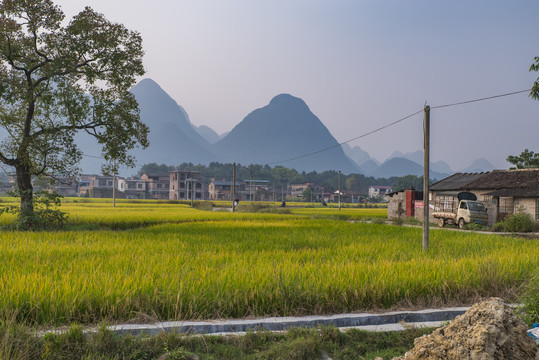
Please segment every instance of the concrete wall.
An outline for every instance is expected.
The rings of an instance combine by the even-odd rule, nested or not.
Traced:
[[[406,207],[406,191],[402,191],[395,194],[389,199],[388,208],[388,219],[398,218],[405,217]]]
[[[522,212],[526,214],[529,214],[533,219],[538,220],[536,217],[537,213],[536,214],[537,199],[533,198],[516,198],[514,202],[514,213],[517,213]]]

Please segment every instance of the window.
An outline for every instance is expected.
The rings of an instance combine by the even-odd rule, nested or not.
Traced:
[[[202,185],[201,183],[196,183],[196,187],[197,189],[201,189]]]
[[[162,188],[162,184],[157,184],[157,188],[159,189]]]
[[[172,185],[172,190],[175,190],[175,185]]]
[[[180,199],[184,198],[185,197],[185,193],[184,192],[180,192],[179,195]]]
[[[463,209],[467,209],[467,203],[463,201],[463,202],[460,203],[460,208]]]
[[[139,189],[143,189],[143,184],[139,183],[138,185],[137,183],[137,188]]]
[[[185,188],[185,183],[180,183],[179,186],[181,188]]]

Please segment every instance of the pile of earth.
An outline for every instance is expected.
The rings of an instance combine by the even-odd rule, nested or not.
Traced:
[[[431,334],[417,338],[414,342],[414,348],[401,357],[394,358],[393,360],[461,360],[465,359],[478,360],[539,360],[539,352],[534,340],[527,333],[527,327],[521,320],[514,315],[512,308],[501,299],[496,298],[491,299],[475,304],[464,314],[458,317],[450,324],[436,330]]]

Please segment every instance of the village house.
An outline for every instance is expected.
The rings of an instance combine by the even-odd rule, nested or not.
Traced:
[[[146,181],[132,177],[127,177],[129,178],[119,180],[117,185],[119,190],[125,194],[125,198],[130,199],[146,199]]]
[[[487,207],[489,216],[488,225],[491,226],[495,223],[504,219],[507,215],[519,212],[528,214],[539,222],[539,169],[519,169],[515,170],[494,170],[490,172],[476,173],[457,173],[433,184],[429,188],[430,212],[439,211],[445,211],[455,208],[456,197],[459,192],[467,191],[472,193]],[[412,216],[422,220],[423,208],[423,201],[418,199],[419,192],[411,189],[390,194],[390,202],[388,206],[388,218]]]
[[[323,192],[323,187],[316,184],[308,182],[304,184],[295,184],[289,185],[289,193],[291,197],[298,197],[296,198],[302,197],[305,190],[310,189],[312,193],[312,199],[303,199],[309,201],[318,201],[322,198]]]
[[[388,194],[392,193],[392,187],[390,186],[370,186],[369,189],[368,195],[370,198],[374,198],[378,197],[382,198],[387,201],[389,199]]]
[[[178,170],[169,172],[169,181],[170,185],[168,198],[171,200],[201,200],[205,199],[205,191],[200,172],[186,171],[180,171]]]
[[[221,180],[217,180],[212,178],[210,183],[208,191],[210,200],[223,200],[232,201],[232,181]],[[240,200],[246,200],[248,191],[246,191],[246,186],[245,182],[236,181],[235,186],[235,197]]]
[[[153,199],[168,200],[170,196],[169,190],[170,188],[170,175],[167,173],[149,173],[147,174],[143,174],[140,179],[146,182],[146,193],[148,199]]]
[[[81,176],[78,182],[78,195],[82,197],[101,198],[112,198],[113,194],[113,190],[114,176],[104,175],[87,174]],[[121,178],[122,177],[116,177],[116,188],[118,191],[118,184]],[[115,197],[122,198],[125,196],[121,193],[117,192]]]

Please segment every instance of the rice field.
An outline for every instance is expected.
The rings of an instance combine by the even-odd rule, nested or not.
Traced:
[[[162,320],[169,320],[276,315],[325,314],[417,305],[465,303],[478,297],[506,295],[523,284],[539,265],[539,241],[442,230],[431,232],[430,249],[426,254],[421,251],[421,229],[377,224],[354,223],[330,218],[320,219],[313,215],[336,209],[294,209],[291,214],[233,213],[196,210],[184,205],[153,202],[119,202],[115,209],[107,201],[90,201],[82,203],[65,203],[62,209],[70,213],[71,230],[56,232],[34,232],[2,231],[0,235],[0,319],[15,315],[18,321],[31,324],[58,325],[73,323],[89,324],[104,321],[123,321],[144,316]],[[345,209],[356,217],[381,215],[366,212],[379,209]],[[1,222],[10,220],[3,214]]]

